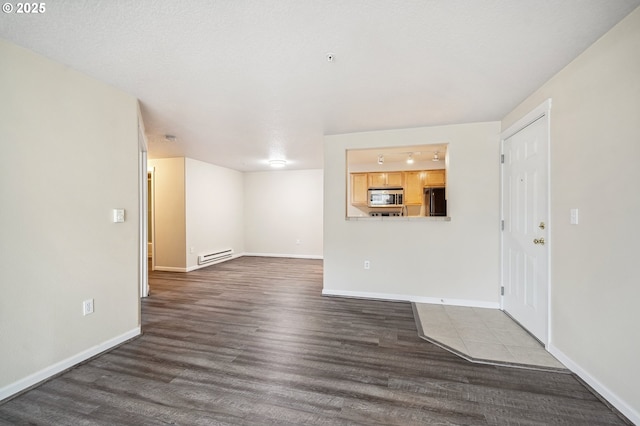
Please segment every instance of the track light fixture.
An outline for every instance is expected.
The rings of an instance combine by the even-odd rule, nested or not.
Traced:
[[[414,153],[410,153],[409,152],[408,157],[406,161],[407,164],[412,164],[414,163],[413,154]]]

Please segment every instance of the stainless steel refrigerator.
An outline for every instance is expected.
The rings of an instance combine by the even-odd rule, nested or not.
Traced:
[[[425,216],[447,216],[446,195],[446,191],[444,187],[435,187],[431,188],[425,188]]]

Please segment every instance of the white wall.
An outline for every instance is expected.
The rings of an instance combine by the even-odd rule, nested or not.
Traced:
[[[552,98],[551,121],[551,247],[551,350],[633,421],[640,424],[640,371],[637,366],[640,349],[640,271],[637,266],[640,256],[640,198],[638,190],[640,174],[640,8],[636,10],[520,105],[502,121],[504,129],[548,98]],[[579,208],[579,225],[569,225],[569,214],[571,208]]]
[[[157,159],[148,160],[148,167],[154,168],[154,206],[153,210],[155,231],[154,236],[154,260],[156,269],[168,271],[185,271],[187,266],[186,239],[185,162],[185,157]]]
[[[458,125],[325,136],[324,202],[324,293],[438,302],[484,306],[499,306],[499,167],[498,162],[500,122]],[[430,143],[449,143],[449,160],[447,180],[448,196],[448,211],[451,221],[409,221],[404,218],[392,218],[386,221],[345,219],[347,178],[345,152],[349,149],[415,145]],[[364,259],[371,262],[371,270],[363,270]]]
[[[136,99],[112,88],[26,50],[0,40],[0,198],[2,205],[0,211],[0,400],[118,343],[140,333],[138,270],[139,237],[138,212],[138,140]],[[117,224],[112,222],[112,208],[126,208],[126,222]],[[82,316],[82,301],[90,298],[95,299],[95,312],[88,316]]]
[[[243,207],[243,173],[187,158],[185,170],[186,194],[186,245],[180,247],[186,250],[187,270],[198,268],[197,259],[199,254],[230,248],[237,254],[244,252]]]
[[[323,245],[323,170],[300,170],[298,171],[281,171],[245,173],[245,184],[244,188],[245,198],[245,249],[248,254],[265,254],[270,255],[318,258],[322,257]]]

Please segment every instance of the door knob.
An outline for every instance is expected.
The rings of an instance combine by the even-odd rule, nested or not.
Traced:
[[[545,243],[545,242],[544,238],[538,238],[540,239],[535,239],[533,240],[534,244],[544,245]]]

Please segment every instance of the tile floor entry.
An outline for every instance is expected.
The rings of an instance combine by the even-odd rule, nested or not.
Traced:
[[[570,372],[547,351],[541,343],[501,310],[495,309],[465,307],[430,304],[412,303],[413,311],[420,337],[472,362],[550,371]]]

